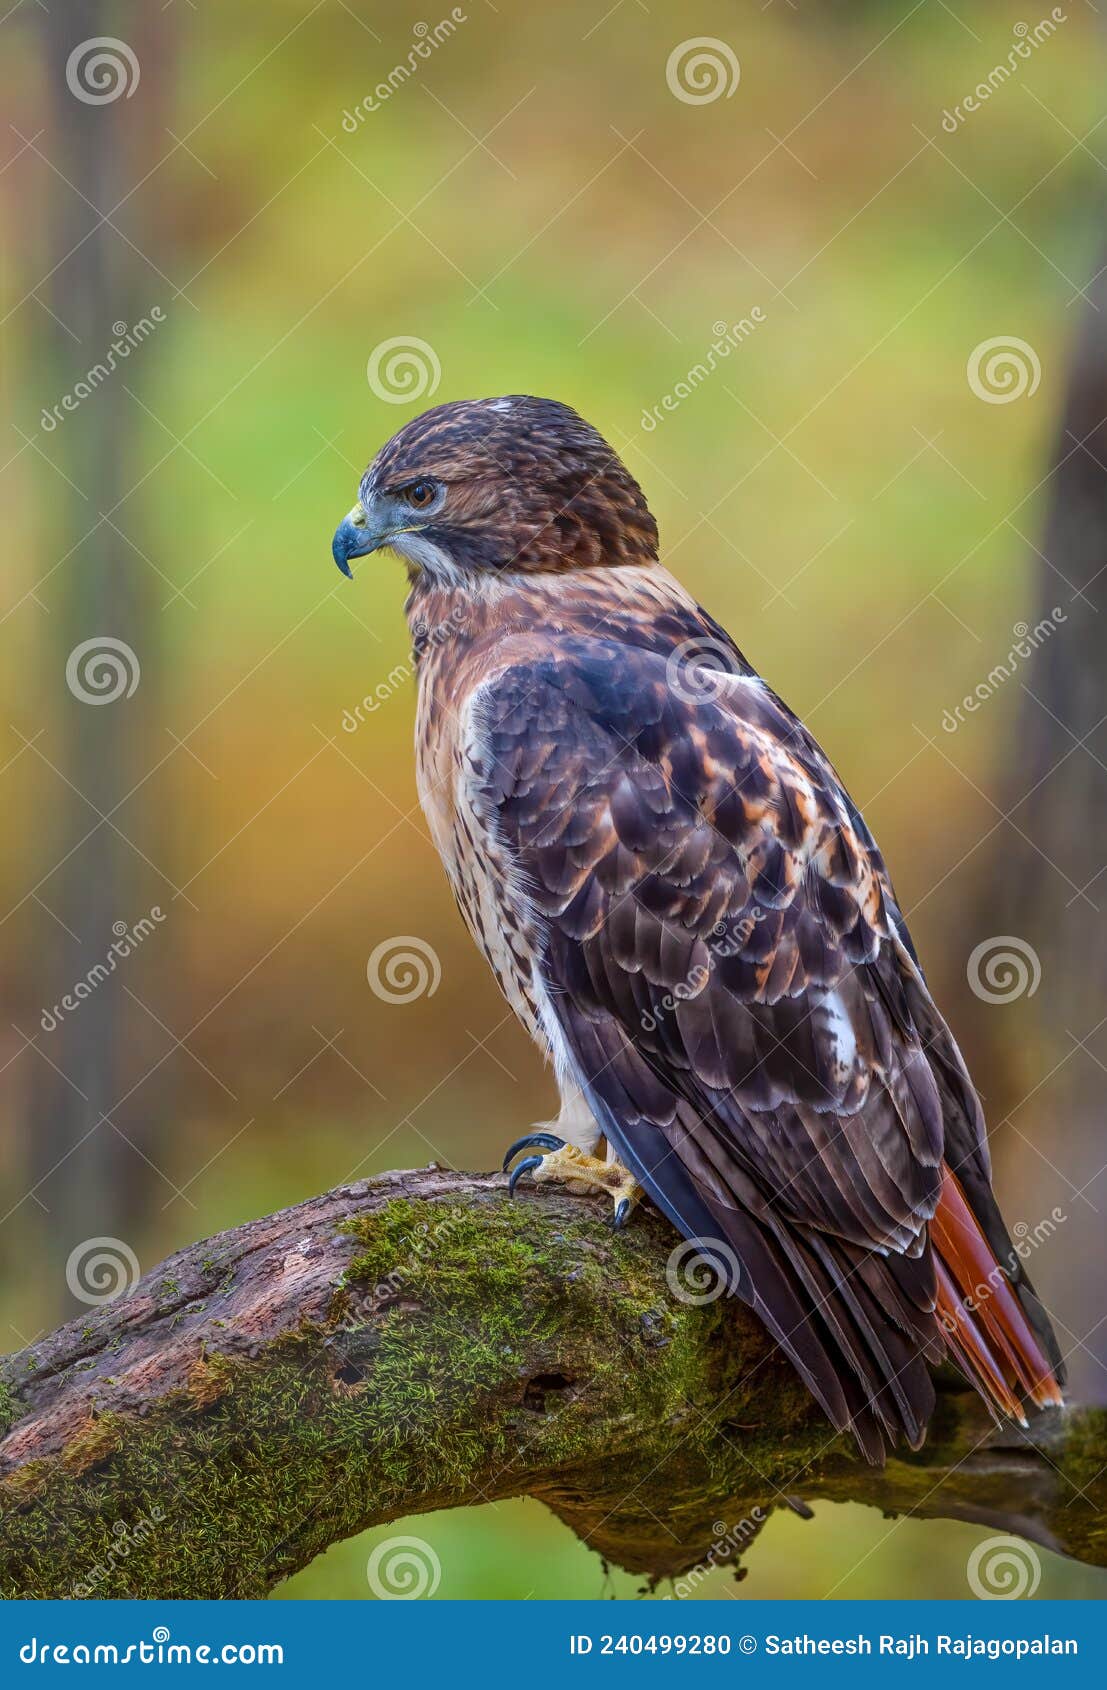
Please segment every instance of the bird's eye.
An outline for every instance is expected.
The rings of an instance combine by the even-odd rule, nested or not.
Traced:
[[[416,508],[424,508],[434,501],[437,491],[435,483],[429,480],[421,479],[410,485],[405,491],[405,498],[410,505]]]

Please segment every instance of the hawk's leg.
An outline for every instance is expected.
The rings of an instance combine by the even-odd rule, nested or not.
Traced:
[[[505,1171],[515,1157],[525,1150],[538,1147],[547,1154],[526,1156],[512,1169],[508,1191],[513,1194],[519,1178],[531,1171],[536,1183],[563,1183],[576,1192],[602,1190],[610,1196],[614,1204],[613,1227],[620,1228],[643,1192],[632,1174],[617,1161],[609,1147],[607,1160],[588,1154],[550,1132],[536,1130],[515,1142],[505,1155],[503,1166]]]

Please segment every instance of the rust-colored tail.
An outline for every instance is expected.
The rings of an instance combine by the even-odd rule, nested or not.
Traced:
[[[938,1286],[937,1309],[951,1356],[998,1414],[1026,1424],[1019,1398],[1026,1397],[1038,1407],[1062,1406],[1061,1387],[1013,1289],[984,1236],[955,1173],[943,1163],[943,1184],[938,1206],[929,1227],[935,1254]]]

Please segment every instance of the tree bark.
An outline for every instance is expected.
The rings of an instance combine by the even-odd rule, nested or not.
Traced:
[[[51,811],[40,826],[38,848],[54,866],[41,882],[45,937],[32,950],[38,976],[31,1003],[51,1006],[71,991],[122,931],[143,917],[158,898],[167,903],[167,878],[136,854],[149,851],[153,822],[142,795],[122,813],[119,806],[154,759],[139,755],[143,724],[153,720],[158,671],[143,513],[127,503],[140,480],[144,438],[152,426],[128,391],[140,381],[138,357],[90,381],[88,371],[108,369],[113,349],[153,306],[183,312],[167,279],[137,250],[155,248],[164,264],[166,242],[142,222],[129,195],[143,172],[166,147],[167,90],[159,67],[167,61],[173,21],[154,9],[124,48],[141,62],[129,92],[109,101],[78,96],[132,83],[110,32],[115,8],[99,0],[69,0],[41,15],[46,132],[41,144],[46,198],[46,252],[30,262],[48,275],[49,313],[36,314],[36,368],[49,374],[43,397],[69,406],[74,388],[94,388],[43,437],[43,496],[42,554],[63,562],[49,625],[57,717],[37,751],[55,767]],[[148,1017],[114,985],[94,992],[51,1030],[44,1060],[37,1062],[27,1143],[30,1180],[49,1202],[54,1240],[66,1252],[85,1238],[91,1213],[105,1234],[130,1231],[150,1178],[150,1114],[129,1101],[127,1051],[145,1040]],[[142,688],[141,701],[111,694],[111,662]],[[90,79],[91,51],[99,40],[120,77],[102,66],[103,84]],[[90,651],[69,676],[69,660],[86,643]],[[84,666],[101,663],[90,687]]]
[[[534,1188],[509,1200],[504,1179],[429,1168],[341,1188],[181,1251],[120,1295],[0,1364],[0,1587],[6,1596],[248,1597],[262,1595],[334,1542],[371,1525],[437,1509],[523,1495],[538,1496],[604,1557],[651,1579],[687,1576],[745,1551],[771,1509],[795,1498],[863,1501],[893,1512],[987,1522],[1094,1564],[1107,1564],[1107,1413],[1080,1409],[1043,1417],[1030,1433],[992,1430],[979,1399],[956,1379],[944,1380],[926,1448],[871,1470],[830,1427],[754,1318],[732,1301],[688,1302],[706,1288],[673,1267],[674,1233],[647,1207],[616,1235],[592,1200]]]
[[[1107,1401],[1107,1331],[1100,1294],[1105,1262],[1102,1210],[1107,1194],[1102,1124],[1107,1037],[1107,865],[1104,847],[1107,831],[1107,254],[1103,249],[1075,340],[1035,566],[1036,614],[1029,616],[1036,648],[1020,670],[1021,706],[1007,755],[1002,807],[1014,825],[1001,831],[992,870],[994,932],[1030,942],[1040,964],[1041,992],[988,1018],[988,1032],[1007,1034],[996,1054],[999,1074],[1023,1073],[1011,1099],[1017,1135],[993,1118],[994,1148],[1011,1176],[1005,1183],[1029,1203],[1045,1182],[1068,1212],[1063,1263],[1042,1262],[1039,1288],[1050,1308],[1065,1311],[1058,1333],[1069,1362],[1071,1387],[1085,1400]]]

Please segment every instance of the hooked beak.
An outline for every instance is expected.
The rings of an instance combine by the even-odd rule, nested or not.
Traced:
[[[370,529],[365,509],[358,503],[343,519],[335,532],[332,543],[332,554],[337,565],[344,575],[353,579],[349,559],[369,554],[385,541],[385,534]]]

